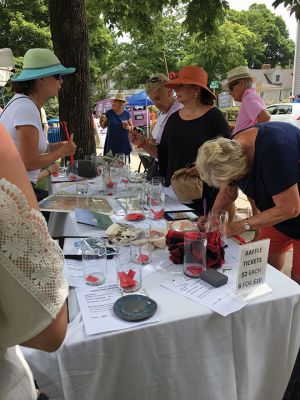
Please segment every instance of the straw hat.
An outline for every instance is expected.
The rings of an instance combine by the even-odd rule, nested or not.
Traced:
[[[114,100],[122,101],[126,103],[127,103],[124,93],[120,92],[117,92],[119,93],[115,93],[117,94],[109,99]]]
[[[229,85],[233,82],[240,79],[251,78],[252,80],[252,77],[247,66],[239,66],[231,70],[227,73],[227,80],[224,82],[223,87],[223,88],[227,90],[229,89]]]
[[[32,80],[45,77],[59,74],[64,75],[70,74],[76,71],[74,67],[67,68],[62,65],[59,60],[52,51],[48,49],[38,48],[29,49],[25,54],[23,61],[23,69],[19,75],[14,75],[11,79],[12,81],[17,82]]]
[[[200,86],[209,92],[214,96],[214,95],[207,86],[208,80],[208,74],[203,68],[195,66],[186,66],[181,69],[178,73],[172,72],[169,75],[169,81],[165,85],[166,87],[174,89],[176,85],[183,84],[187,84]]]

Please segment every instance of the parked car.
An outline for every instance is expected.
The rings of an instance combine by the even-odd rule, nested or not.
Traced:
[[[300,103],[279,103],[277,104],[273,104],[267,107],[268,112],[271,114],[271,121],[276,121],[287,122],[292,124],[300,128]]]

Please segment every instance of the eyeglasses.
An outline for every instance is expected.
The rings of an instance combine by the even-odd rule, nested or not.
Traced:
[[[162,79],[156,76],[152,77],[148,80],[148,83],[153,83],[162,82]]]
[[[53,75],[55,79],[59,81],[60,80],[62,79],[62,74],[56,74],[54,75]]]
[[[239,81],[234,82],[233,84],[229,85],[229,91],[232,91],[235,86],[241,82]]]

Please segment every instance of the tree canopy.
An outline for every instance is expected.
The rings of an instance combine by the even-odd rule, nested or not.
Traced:
[[[133,88],[144,84],[150,74],[156,71],[165,72],[163,56],[164,52],[168,62],[169,69],[177,69],[182,66],[192,64],[204,66],[208,73],[210,79],[223,79],[227,71],[238,65],[247,65],[252,68],[260,68],[262,64],[269,63],[274,66],[279,64],[283,67],[291,64],[293,60],[294,48],[294,43],[289,37],[284,20],[273,13],[264,5],[253,4],[247,11],[238,11],[227,9],[223,23],[208,36],[200,36],[196,33],[189,34],[181,22],[182,17],[185,13],[185,7],[179,7],[175,14],[173,8],[165,9],[163,14],[156,20],[152,34],[146,38],[134,35],[130,42],[118,44],[110,54],[110,63],[111,67],[107,74],[116,84],[117,88]]]
[[[275,7],[277,7],[282,4],[283,5],[290,10],[290,14],[295,14],[296,19],[300,21],[300,4],[298,0],[273,0],[275,1],[271,4]]]
[[[48,4],[47,0],[4,0],[0,2],[0,13],[1,17],[0,22],[0,48],[10,47],[16,57],[23,56],[28,49],[34,47],[41,47],[52,48],[51,35],[49,25],[49,19]]]
[[[254,4],[249,7],[249,10],[240,12],[233,10],[229,10],[227,13],[227,18],[232,21],[246,27],[255,34],[254,42],[248,44],[245,48],[245,57],[250,68],[260,68],[261,64],[268,63],[274,66],[279,63],[283,67],[290,64],[293,61],[294,45],[293,41],[289,38],[289,34],[285,23],[282,17],[276,15],[263,4]]]
[[[228,70],[239,64],[245,64],[257,69],[264,63],[287,65],[293,60],[294,45],[288,36],[286,25],[282,18],[275,15],[264,5],[253,4],[247,11],[230,10],[226,0],[140,0],[137,5],[136,0],[63,0],[0,0],[0,47],[11,47],[18,61],[30,47],[38,47],[53,48],[63,63],[77,67],[77,73],[66,80],[60,98],[60,111],[63,117],[70,120],[71,129],[80,139],[80,149],[85,152],[93,152],[93,144],[90,121],[86,123],[91,111],[91,98],[108,95],[103,80],[111,77],[116,83],[116,87],[121,89],[137,87],[144,84],[151,73],[158,71],[165,72],[165,55],[170,71],[189,64],[203,65],[211,79],[222,79]],[[293,1],[275,0],[273,5],[291,5],[291,11],[300,16],[300,6]],[[124,33],[128,33],[129,41],[125,42],[119,40]],[[79,10],[79,16],[74,14],[74,10]]]

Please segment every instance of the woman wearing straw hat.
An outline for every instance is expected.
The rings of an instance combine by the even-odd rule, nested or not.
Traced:
[[[2,124],[6,127],[19,151],[28,172],[29,178],[33,185],[37,182],[37,179],[41,169],[46,168],[58,159],[67,156],[74,155],[76,148],[74,141],[48,144],[43,129],[41,114],[41,109],[49,97],[57,96],[63,82],[62,76],[73,73],[76,68],[65,68],[60,62],[53,52],[48,49],[35,48],[27,51],[23,60],[23,68],[20,74],[16,75],[11,78],[13,90],[16,93],[2,112],[0,120]]]
[[[132,142],[151,154],[153,157],[158,158],[160,175],[165,177],[166,186],[170,185],[172,177],[175,171],[185,167],[187,164],[194,163],[196,159],[198,149],[204,142],[217,136],[231,137],[229,127],[223,115],[219,109],[214,106],[215,95],[207,88],[208,76],[206,72],[203,68],[195,66],[185,66],[178,73],[170,72],[169,80],[164,84],[168,88],[174,89],[177,95],[177,99],[184,107],[170,115],[166,123],[160,142],[156,148],[147,143],[145,139],[141,138],[136,135],[132,138]],[[212,205],[217,194],[217,190],[204,184],[202,198],[194,201],[192,206],[201,213],[209,210]],[[188,170],[192,174],[199,174],[195,167]]]
[[[128,156],[129,156],[132,149],[129,140],[128,133],[133,127],[132,119],[129,112],[124,109],[126,102],[124,93],[118,92],[112,99],[112,109],[108,110],[105,115],[101,115],[100,124],[102,128],[107,128],[107,133],[105,142],[104,147],[104,155],[110,151],[112,151],[113,155],[117,153],[123,153]]]

